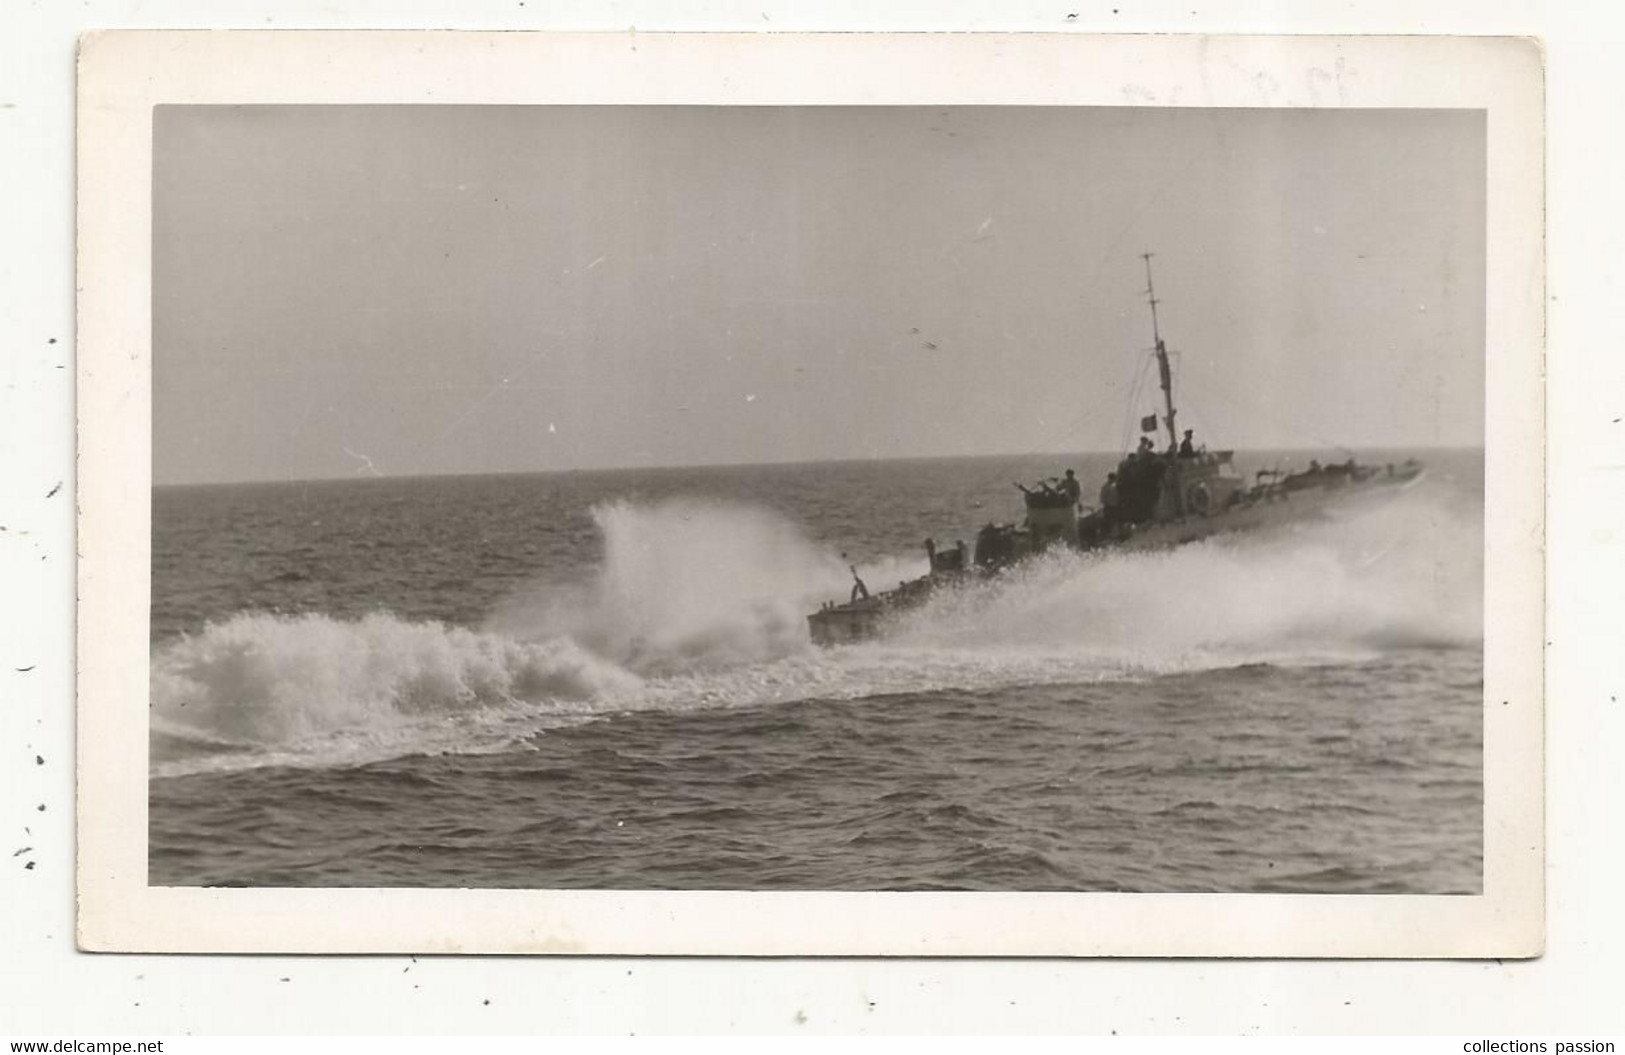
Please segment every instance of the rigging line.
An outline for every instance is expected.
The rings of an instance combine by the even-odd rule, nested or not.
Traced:
[[[1224,423],[1219,420],[1207,418],[1201,407],[1201,402],[1187,403],[1179,412],[1188,419],[1186,424],[1195,428],[1197,435],[1203,437],[1202,442],[1211,447],[1217,448],[1213,441],[1222,437]],[[1182,363],[1182,352],[1170,348],[1169,355]],[[1230,400],[1224,400],[1234,406]]]
[[[1124,409],[1123,427],[1120,437],[1120,453],[1125,453],[1129,450],[1130,440],[1137,431],[1138,418],[1142,416],[1140,411],[1151,385],[1151,378],[1155,363],[1155,352],[1147,352],[1142,357],[1138,371],[1136,387],[1132,395],[1132,400]]]
[[[1130,397],[1124,408],[1124,415],[1121,423],[1119,453],[1126,453],[1128,449],[1128,440],[1135,430],[1134,425],[1138,416],[1138,406],[1145,393],[1150,366],[1154,358],[1154,353],[1146,353],[1140,361],[1130,393]]]
[[[1077,405],[1074,424],[1058,437],[1064,441],[1078,435],[1091,418],[1103,418],[1103,411],[1120,390],[1116,385],[1100,385],[1093,401]],[[1143,363],[1140,371],[1144,371]]]
[[[1091,406],[1075,408],[1075,412],[1071,415],[1076,422],[1057,437],[1059,442],[1069,442],[1082,436],[1089,425],[1094,421],[1105,416],[1103,412],[1113,393],[1108,392]]]
[[[1275,424],[1286,428],[1289,433],[1300,434],[1328,448],[1353,455],[1352,449],[1327,437],[1301,428],[1283,418],[1271,414],[1254,405],[1246,405],[1232,393],[1228,394],[1219,386],[1211,386],[1206,390],[1244,414],[1263,417]]]
[[[1129,420],[1133,408],[1138,401],[1141,388],[1141,380],[1144,370],[1144,364],[1143,359],[1137,366],[1129,387],[1127,399],[1122,409],[1119,425],[1119,454],[1124,449],[1129,427]]]
[[[1112,258],[1112,253],[1128,232],[1135,227],[1143,216],[1169,192],[1175,182],[1183,175],[1182,170],[1172,170],[1169,175],[1127,220],[1113,237],[1108,241],[1086,283],[1086,287],[1093,287],[1097,284],[1101,271]]]
[[[1103,412],[1111,401],[1116,398],[1119,390],[1116,386],[1102,386],[1102,389],[1091,403],[1078,406],[1076,422],[1061,438],[1066,441],[1082,431],[1089,420],[1104,416]]]
[[[1129,391],[1128,398],[1122,409],[1119,426],[1119,454],[1125,450],[1130,430],[1130,425],[1133,412],[1140,400],[1143,388],[1144,364],[1142,360],[1136,371],[1132,385]]]

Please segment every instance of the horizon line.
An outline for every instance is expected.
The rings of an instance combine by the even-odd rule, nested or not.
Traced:
[[[255,485],[323,484],[344,482],[425,480],[458,478],[509,477],[728,469],[884,463],[1078,456],[1122,457],[1128,452],[1092,451],[1051,451],[996,452],[984,454],[928,455],[906,455],[890,457],[851,457],[646,465],[621,465],[565,468],[435,472],[384,473],[305,477],[274,477],[166,482],[152,481],[151,489]],[[1484,444],[1443,444],[1371,446],[1368,451],[1484,451]],[[1317,446],[1313,447],[1236,447],[1212,448],[1240,453],[1310,453],[1328,450],[1350,450],[1344,446]]]

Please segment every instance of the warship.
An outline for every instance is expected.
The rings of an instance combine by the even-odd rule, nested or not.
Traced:
[[[961,541],[950,548],[939,548],[934,539],[926,539],[927,574],[872,595],[852,564],[853,586],[846,600],[830,600],[807,617],[811,639],[818,645],[829,646],[877,638],[901,615],[920,606],[939,590],[973,580],[997,576],[1033,557],[1059,547],[1077,551],[1142,551],[1175,547],[1226,533],[1254,531],[1315,518],[1331,507],[1364,497],[1391,494],[1418,482],[1426,470],[1414,459],[1399,464],[1365,465],[1354,460],[1324,465],[1312,460],[1304,471],[1260,470],[1248,478],[1235,465],[1234,452],[1195,446],[1191,431],[1178,432],[1170,356],[1161,334],[1149,252],[1144,259],[1155,356],[1164,404],[1159,418],[1169,443],[1164,450],[1146,434],[1101,485],[1099,506],[1085,506],[1073,474],[1021,488],[1024,508],[1020,522],[989,522],[977,532],[973,549]],[[1158,433],[1159,415],[1148,415],[1140,421],[1142,433]]]

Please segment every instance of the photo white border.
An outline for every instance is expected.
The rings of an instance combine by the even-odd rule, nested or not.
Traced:
[[[79,947],[88,950],[204,952],[368,952],[938,956],[1509,957],[1538,956],[1543,941],[1542,582],[1544,528],[1542,54],[1532,41],[1507,38],[1122,36],[951,34],[585,34],[380,31],[290,32],[135,31],[87,34],[80,55],[78,384],[79,452]],[[1479,896],[1031,893],[869,893],[149,888],[147,830],[151,447],[151,108],[167,104],[333,104],[1090,105],[1450,107],[1486,110],[1488,175],[1485,552],[1484,891]]]

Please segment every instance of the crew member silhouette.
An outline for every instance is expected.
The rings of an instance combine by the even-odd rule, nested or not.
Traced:
[[[1072,469],[1066,469],[1064,478],[1060,484],[1060,490],[1068,496],[1075,505],[1081,499],[1081,486]]]

